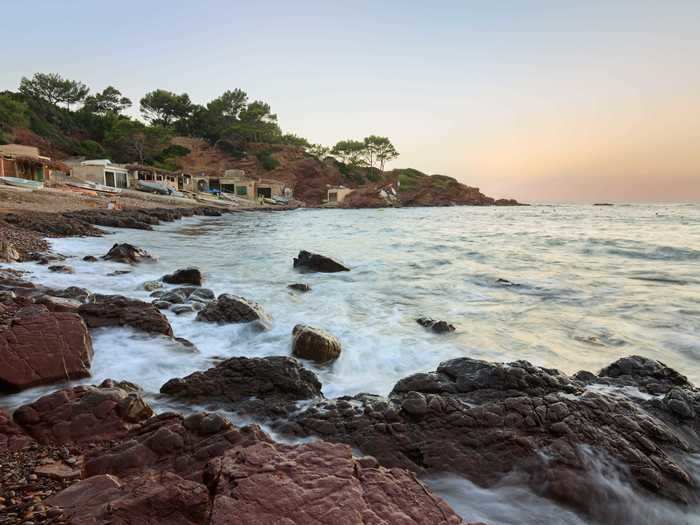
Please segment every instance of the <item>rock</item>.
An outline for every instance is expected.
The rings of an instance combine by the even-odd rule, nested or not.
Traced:
[[[203,288],[197,288],[188,295],[187,299],[191,301],[195,301],[203,303],[207,303],[212,301],[215,299],[215,295],[213,291],[209,289]]]
[[[105,275],[110,276],[119,276],[129,274],[132,272],[129,270],[116,270],[112,272]]]
[[[294,267],[308,271],[330,273],[349,271],[349,269],[340,263],[328,257],[302,250],[294,260]]]
[[[130,244],[126,243],[114,244],[107,254],[101,258],[108,260],[130,264],[134,264],[146,261],[153,261],[154,259],[149,253]]]
[[[455,331],[455,327],[447,322],[442,320],[435,320],[431,318],[427,317],[423,317],[416,319],[416,322],[422,326],[431,330],[436,333],[446,333]]]
[[[34,386],[58,381],[88,377],[90,364],[93,355],[91,339],[86,326],[82,319],[74,313],[58,312],[49,312],[44,306],[34,305],[21,308],[14,313],[8,325],[4,328],[0,327],[0,392],[15,392]]]
[[[163,276],[161,280],[166,283],[173,284],[186,284],[196,286],[201,286],[203,280],[202,275],[199,269],[192,267],[176,270],[174,273]]]
[[[186,338],[178,337],[173,338],[184,347],[188,349],[193,351],[197,351],[197,349],[196,345],[187,339]]]
[[[334,336],[323,330],[305,325],[296,325],[293,330],[293,355],[300,358],[312,360],[320,363],[324,363],[338,358],[341,352],[341,345],[339,340]]]
[[[49,295],[43,295],[35,298],[35,303],[46,306],[49,311],[56,312],[69,312],[76,313],[82,303],[77,300],[58,297],[54,297]]]
[[[153,412],[132,384],[106,380],[99,386],[80,386],[56,391],[18,409],[14,413],[14,419],[28,434],[41,443],[60,444],[113,440],[125,435],[135,424],[152,416]]]
[[[98,258],[94,256],[90,255],[87,255],[82,258],[83,261],[88,262],[98,262]]]
[[[307,292],[311,291],[311,287],[307,284],[301,283],[296,283],[288,285],[288,288],[296,291],[303,292]]]
[[[20,428],[4,410],[0,409],[0,452],[7,451],[11,452],[23,449],[31,445],[35,441],[22,429]]]
[[[102,475],[89,478],[71,486],[46,500],[47,504],[62,508],[64,515],[72,525],[90,525],[99,523],[147,524],[166,523],[176,525],[200,525],[208,522],[209,495],[205,486],[199,483],[185,480],[173,473],[154,473],[150,472],[125,481],[109,475]]]
[[[75,300],[81,303],[87,303],[92,296],[92,295],[88,290],[78,287],[73,286],[63,289],[47,289],[45,294],[54,297],[69,299]]]
[[[163,286],[162,282],[158,281],[148,281],[143,284],[143,289],[150,292],[160,289]]]
[[[75,468],[62,462],[53,461],[51,462],[37,467],[34,472],[36,475],[50,478],[62,481],[67,480],[77,479],[81,477],[81,472],[79,468]]]
[[[48,267],[48,270],[54,272],[59,273],[72,274],[74,273],[74,269],[70,266],[64,265],[53,265]]]
[[[614,475],[640,497],[651,495],[684,503],[697,501],[698,491],[683,455],[700,448],[700,394],[684,377],[660,363],[631,358],[605,368],[595,380],[585,373],[570,378],[556,370],[536,367],[523,360],[505,364],[461,358],[443,362],[435,372],[412,375],[399,381],[387,398],[363,394],[337,400],[322,400],[274,425],[277,430],[298,436],[317,435],[326,440],[343,442],[377,458],[385,466],[408,468],[417,472],[455,472],[485,487],[498,483],[508,473],[520,472],[537,492],[602,520],[600,500],[620,505],[624,496],[610,485],[599,483],[601,465],[615,470]],[[624,390],[614,391],[614,387],[635,384],[657,391],[673,384],[665,397],[646,399],[624,397]],[[613,387],[612,392],[586,389],[586,384],[598,382]]]
[[[157,309],[162,310],[168,310],[173,304],[167,301],[159,300],[155,300],[152,303]]]
[[[351,449],[343,445],[317,442],[294,446],[260,441],[242,450],[232,449],[210,461],[205,471],[204,480],[213,496],[210,523],[214,525],[228,525],[234,515],[238,524],[252,525],[266,523],[305,524],[309,523],[333,525],[343,523],[409,524],[438,525],[461,524],[461,520],[444,501],[431,494],[416,478],[405,471],[396,469],[389,470],[376,466],[366,467],[352,457]]]
[[[198,321],[224,323],[248,323],[253,322],[259,327],[263,329],[269,329],[271,322],[271,318],[267,315],[259,304],[241,297],[229,294],[221,294],[216,301],[211,302],[203,309],[198,313],[196,320]]]
[[[158,297],[159,300],[168,302],[172,304],[181,304],[185,302],[187,298],[185,294],[179,293],[176,291],[167,291]]]
[[[181,315],[194,312],[194,308],[192,306],[188,305],[175,305],[170,309],[177,315]]]
[[[20,254],[14,247],[10,242],[4,240],[0,240],[0,262],[9,263],[19,261],[21,258]]]
[[[89,328],[96,328],[108,326],[127,326],[147,332],[154,333],[160,333],[167,336],[173,336],[172,329],[167,319],[154,305],[138,300],[116,295],[104,296],[96,295],[91,303],[81,305],[78,311]]]
[[[216,403],[244,413],[270,415],[283,415],[294,409],[297,401],[310,399],[321,396],[321,385],[314,373],[302,367],[295,358],[279,357],[254,358],[236,357],[228,359],[203,372],[196,372],[184,378],[171,379],[160,388],[161,393],[193,403]]]

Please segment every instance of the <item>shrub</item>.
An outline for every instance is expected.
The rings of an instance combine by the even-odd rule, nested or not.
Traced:
[[[265,170],[270,171],[274,169],[279,166],[279,162],[272,156],[272,152],[270,149],[266,149],[256,154],[256,156]]]

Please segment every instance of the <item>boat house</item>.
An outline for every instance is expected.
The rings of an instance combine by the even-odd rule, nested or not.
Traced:
[[[342,203],[347,196],[354,191],[354,189],[343,187],[345,186],[334,186],[328,188],[327,193],[327,204],[338,204]]]
[[[82,181],[91,182],[115,188],[129,188],[129,184],[128,169],[123,166],[111,163],[111,161],[106,159],[100,159],[96,160],[86,160],[71,168],[71,176]]]
[[[254,200],[260,198],[282,197],[286,194],[284,184],[278,181],[270,179],[254,179],[246,176],[244,171],[239,169],[229,169],[224,172],[224,176],[218,179],[210,179],[210,184],[213,189],[217,189],[224,193],[232,193],[239,197]]]
[[[38,182],[44,182],[49,180],[53,171],[67,171],[67,167],[61,163],[53,161],[48,157],[40,155],[38,148],[32,146],[28,146],[16,144],[8,144],[4,145],[0,145],[0,177],[13,177]]]
[[[180,189],[179,181],[180,175],[178,172],[172,172],[149,166],[137,164],[132,164],[125,166],[129,174],[129,185],[134,188],[138,187],[138,181],[158,183],[175,191]]]

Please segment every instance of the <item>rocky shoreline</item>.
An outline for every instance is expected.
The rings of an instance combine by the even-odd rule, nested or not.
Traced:
[[[239,413],[303,444],[277,443],[256,424],[237,428],[217,413],[154,413],[139,387],[115,377],[98,385],[62,388],[0,416],[0,523],[324,523],[451,524],[464,523],[445,502],[429,491],[415,475],[451,472],[484,487],[494,486],[506,476],[517,474],[532,490],[600,523],[615,523],[625,495],[600,482],[601,464],[640,498],[652,498],[690,508],[700,501],[691,455],[700,453],[700,391],[682,375],[659,362],[636,356],[621,358],[597,373],[583,371],[570,376],[525,362],[493,363],[464,357],[441,363],[435,371],[411,375],[399,381],[387,397],[367,394],[326,400],[317,376],[284,348],[280,356],[261,358],[233,357],[182,378],[173,378],[161,386],[161,395],[177,402]],[[90,329],[107,326],[122,326],[179,340],[160,309],[188,308],[199,313],[193,322],[254,323],[263,331],[270,321],[262,306],[251,300],[227,294],[216,297],[204,287],[197,269],[175,269],[151,284],[153,303],[120,296],[102,296],[80,288],[52,289],[28,281],[17,271],[0,269],[0,393],[17,392],[33,386],[89,377],[92,352]],[[11,213],[0,218],[0,229],[13,232],[11,242],[19,260],[51,264],[61,256],[48,253],[43,236],[100,235],[99,225],[150,230],[154,224],[193,215],[220,216],[219,208],[71,212],[58,215]],[[332,335],[300,324],[295,330],[295,355],[324,362],[334,360],[342,350]],[[333,260],[305,252],[298,258],[309,271],[339,271]],[[128,245],[116,245],[109,254],[135,264],[147,255]],[[367,456],[353,457],[353,448]]]

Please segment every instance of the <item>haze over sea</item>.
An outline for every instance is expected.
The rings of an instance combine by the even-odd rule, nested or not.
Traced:
[[[397,380],[415,372],[434,370],[439,362],[459,355],[494,361],[526,360],[571,374],[582,369],[595,371],[624,355],[638,354],[659,360],[687,375],[697,385],[700,379],[700,205],[542,205],[516,208],[470,207],[363,210],[299,210],[281,213],[238,213],[215,218],[191,218],[155,227],[155,231],[117,230],[102,238],[52,239],[54,251],[74,257],[66,261],[77,270],[73,275],[50,273],[44,266],[24,264],[38,281],[54,287],[82,286],[96,293],[116,293],[151,300],[142,285],[180,267],[194,265],[204,270],[206,286],[218,293],[234,293],[259,302],[274,319],[269,332],[257,332],[240,325],[216,326],[166,312],[177,336],[188,338],[200,352],[188,352],[171,342],[122,329],[103,329],[93,332],[95,353],[90,384],[108,377],[133,381],[144,388],[157,411],[168,407],[156,394],[166,380],[210,367],[214,357],[290,355],[292,326],[303,322],[326,329],[340,338],[344,351],[333,365],[322,367],[304,363],[318,374],[327,397],[367,392],[387,395]],[[492,492],[493,508],[484,503],[485,493],[479,493],[479,506],[471,507],[479,489],[442,479],[435,486],[458,510],[479,511],[489,523],[537,523],[553,505],[529,495]],[[126,275],[106,276],[124,264],[82,262],[84,255],[103,255],[114,242],[129,242],[159,257],[157,263],[137,265]],[[301,248],[335,257],[353,270],[338,274],[300,274],[292,268],[292,258]],[[414,322],[421,315],[447,320],[458,328],[452,335],[435,335]],[[54,384],[5,398],[14,407],[57,388]],[[295,281],[311,284],[312,292],[301,295],[286,288]],[[517,514],[502,506],[509,497],[511,506],[526,498]],[[564,520],[567,512],[557,508],[555,515]],[[582,523],[573,515],[565,523]],[[656,504],[654,512],[665,512],[664,507]]]

